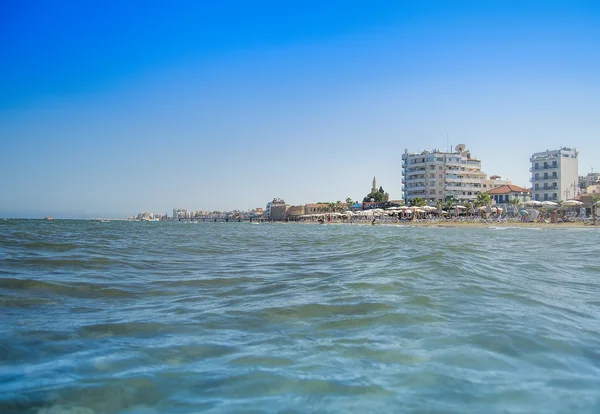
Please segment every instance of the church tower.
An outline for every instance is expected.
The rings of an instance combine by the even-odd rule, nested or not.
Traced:
[[[372,184],[372,191],[370,192],[375,193],[378,191],[378,190],[376,182],[376,180],[375,176],[374,176]]]

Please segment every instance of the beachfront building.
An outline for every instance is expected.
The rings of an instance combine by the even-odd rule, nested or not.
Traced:
[[[512,182],[509,180],[503,180],[501,176],[495,175],[493,175],[488,178],[486,177],[482,179],[482,192],[487,192],[493,189],[502,187],[503,186],[508,185],[512,185]]]
[[[501,207],[504,205],[508,205],[511,200],[515,199],[519,199],[522,204],[530,200],[530,190],[522,187],[510,184],[511,185],[504,185],[487,191],[495,205]]]
[[[287,207],[284,200],[275,197],[272,201],[267,204],[267,208],[268,214],[267,218],[271,220],[277,221],[281,221],[285,220],[286,216],[286,211]]]
[[[554,201],[561,200],[567,200],[573,198],[579,194],[578,161],[578,153],[576,149],[563,147],[557,150],[547,150],[543,152],[534,153],[530,158],[531,166],[530,171],[532,175],[530,179],[532,186],[531,191],[533,199],[539,201],[550,200]]]
[[[306,204],[304,207],[304,214],[316,214],[323,213],[329,211],[329,204],[325,203],[314,203],[312,204]]]
[[[300,217],[301,216],[305,214],[305,209],[303,205],[299,205],[297,206],[289,206],[285,212],[286,220],[291,221],[298,221]]]
[[[438,201],[456,200],[460,202],[475,200],[482,191],[482,180],[487,177],[481,170],[481,161],[471,157],[470,153],[462,144],[457,146],[455,152],[443,152],[439,150],[425,151],[418,153],[410,153],[406,150],[402,157],[402,188],[405,204],[417,197],[424,199],[431,205]]]
[[[190,214],[188,211],[188,209],[180,208],[176,208],[174,209],[173,210],[173,218],[174,220],[178,220],[181,218],[190,218]]]

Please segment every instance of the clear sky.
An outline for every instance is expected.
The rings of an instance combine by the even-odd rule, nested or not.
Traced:
[[[165,2],[139,1],[7,1],[0,4],[0,216],[122,217],[142,211],[171,212],[174,207],[227,210],[262,207],[275,196],[290,204],[357,199],[369,192],[373,175],[393,199],[401,198],[401,154],[463,143],[482,161],[483,170],[529,187],[529,156],[534,152],[566,146],[580,150],[579,175],[600,169],[600,1],[479,1],[357,1],[349,0]]]

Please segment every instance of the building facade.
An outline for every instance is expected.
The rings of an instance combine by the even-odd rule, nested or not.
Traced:
[[[509,180],[503,180],[500,176],[496,175],[493,175],[488,178],[487,177],[483,179],[482,180],[482,192],[487,192],[493,189],[501,187],[507,185],[512,185],[512,182]]]
[[[268,215],[268,219],[276,221],[282,221],[286,219],[286,213],[287,207],[284,200],[276,198],[267,204]]]
[[[549,200],[554,201],[571,199],[579,194],[578,159],[578,153],[575,149],[563,147],[557,150],[549,150],[542,152],[535,153],[530,157],[531,166],[530,170],[532,174],[530,181],[532,185],[531,191],[532,199],[540,201]]]
[[[588,173],[585,178],[585,183],[586,187],[589,186],[596,184],[596,182],[600,180],[600,173],[598,172],[590,172],[592,173]]]
[[[522,187],[510,184],[511,185],[504,185],[487,191],[494,203],[495,204],[500,206],[509,204],[513,199],[519,199],[522,204],[530,200],[530,190]]]
[[[470,152],[462,145],[458,145],[455,152],[448,153],[437,150],[414,153],[405,152],[402,156],[402,191],[406,205],[416,197],[425,199],[429,204],[433,204],[437,201],[455,200],[462,201],[474,201],[482,191],[482,180],[487,177],[481,170],[481,161],[471,157]]]

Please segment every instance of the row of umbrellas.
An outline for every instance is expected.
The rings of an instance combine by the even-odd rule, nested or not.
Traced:
[[[380,209],[366,210],[355,212],[348,211],[341,213],[337,212],[333,213],[323,213],[300,216],[303,217],[340,216],[350,216],[354,215],[359,216],[373,216],[391,212],[418,213],[424,213],[436,211],[440,214],[447,212],[435,207],[429,206],[413,207],[401,206],[399,207],[391,207],[387,209]],[[547,200],[545,201],[530,200],[523,203],[524,206],[529,207],[541,207],[550,208],[550,209],[559,207],[558,203]],[[502,209],[497,207],[488,206],[477,207],[481,211],[486,210],[488,213],[493,212],[506,212],[506,208]],[[585,203],[575,200],[568,200],[563,202],[560,206],[580,206]],[[467,209],[467,207],[460,205],[456,205],[451,208],[458,210],[462,210]],[[475,213],[475,208],[471,204],[470,212]],[[518,208],[514,206],[514,213],[517,214]]]
[[[576,200],[568,200],[563,202],[559,205],[558,203],[551,201],[546,200],[546,201],[529,200],[524,203],[525,206],[538,207],[543,207],[552,208],[562,206],[580,206],[584,204],[583,202]]]

